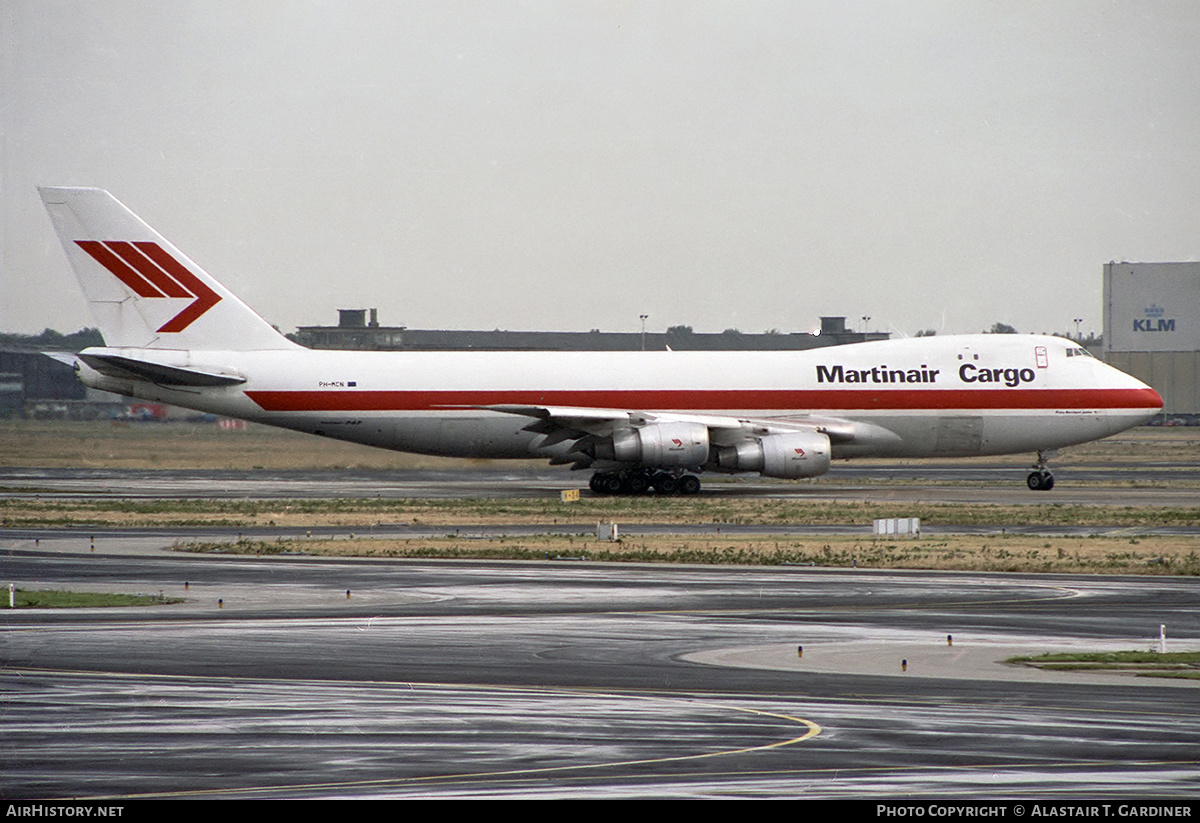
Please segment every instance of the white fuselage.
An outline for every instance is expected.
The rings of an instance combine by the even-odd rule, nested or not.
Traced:
[[[833,458],[872,456],[964,456],[1044,450],[1095,440],[1145,422],[1161,409],[1162,401],[1152,388],[1088,355],[1070,340],[1032,335],[970,335],[883,341],[791,352],[365,352],[297,349],[258,351],[185,351],[161,349],[91,349],[188,368],[214,368],[244,376],[244,384],[214,387],[172,387],[102,375],[83,364],[80,378],[99,389],[400,451],[477,458],[554,457],[566,447],[528,429],[530,417],[479,408],[486,406],[542,406],[727,417],[772,424],[821,426],[830,433]]]

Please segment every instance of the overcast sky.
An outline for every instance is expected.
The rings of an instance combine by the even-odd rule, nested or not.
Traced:
[[[1001,320],[1023,331],[1101,330],[1101,266],[1108,261],[1200,260],[1200,2],[962,2],[468,2],[0,0],[0,195],[3,199],[0,331],[72,330],[93,324],[34,188],[38,185],[104,186],[279,328],[335,323],[338,307],[379,307],[381,324],[420,327],[636,331],[686,323],[699,331],[812,330],[821,315],[846,315],[851,327],[898,332],[978,332]]]

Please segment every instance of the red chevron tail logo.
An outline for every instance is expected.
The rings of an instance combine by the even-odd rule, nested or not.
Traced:
[[[137,295],[144,298],[190,298],[194,301],[158,329],[161,333],[178,333],[185,329],[220,301],[221,297],[157,244],[153,242],[99,241],[76,241],[77,245],[108,270]]]

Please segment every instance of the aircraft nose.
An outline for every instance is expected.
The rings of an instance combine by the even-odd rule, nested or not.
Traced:
[[[1158,393],[1151,388],[1146,389],[1155,399],[1156,408],[1146,408],[1137,425],[1144,425],[1162,413],[1164,405],[1164,401]]]
[[[1164,400],[1158,392],[1151,387],[1147,386],[1146,387],[1149,393],[1154,398],[1154,402],[1157,406],[1156,412],[1161,411],[1165,404]]]
[[[1110,396],[1110,409],[1107,417],[1111,429],[1110,434],[1147,423],[1162,411],[1164,404],[1162,396],[1152,387],[1135,377],[1101,361],[1097,361],[1097,376],[1101,385],[1106,385]]]
[[[1153,387],[1131,376],[1125,375],[1132,385],[1131,402],[1138,410],[1138,422],[1133,425],[1142,425],[1161,413],[1165,405],[1163,398]]]

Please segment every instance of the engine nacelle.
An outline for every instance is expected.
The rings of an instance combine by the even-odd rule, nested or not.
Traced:
[[[698,467],[707,462],[709,453],[708,427],[702,424],[682,422],[667,422],[635,428],[619,430],[613,433],[611,444],[604,442],[597,444],[595,455],[599,458],[656,467]]]
[[[756,441],[745,441],[734,446],[719,448],[717,454],[719,468],[729,471],[756,471],[766,476],[790,479],[819,476],[830,469],[831,451],[829,437],[823,433],[814,431],[801,431],[766,436]]]

